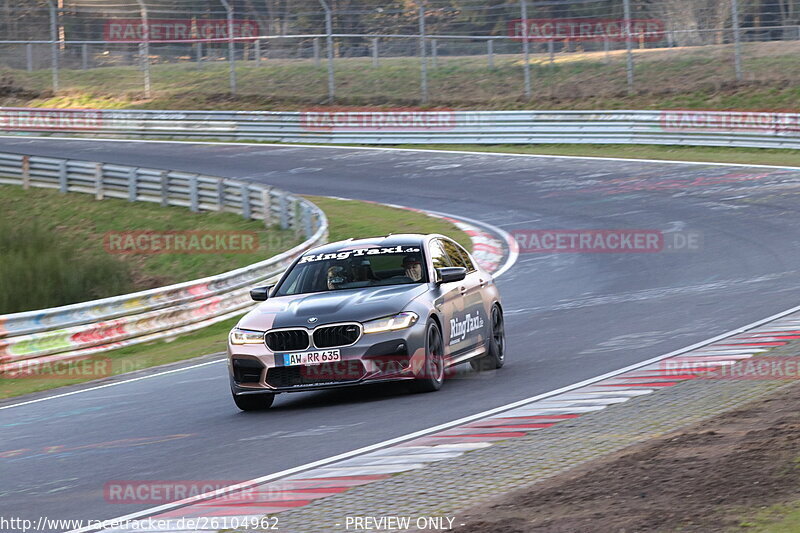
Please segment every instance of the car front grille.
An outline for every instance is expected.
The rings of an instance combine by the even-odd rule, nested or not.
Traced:
[[[267,372],[267,382],[271,387],[280,388],[333,383],[346,383],[360,380],[365,374],[364,365],[358,359],[318,365],[302,365],[270,368]]]
[[[232,362],[233,369],[234,381],[238,383],[256,383],[260,382],[262,373],[264,369],[264,365],[260,362],[252,359],[235,358]]]
[[[309,338],[307,330],[303,329],[292,329],[288,330],[271,331],[266,334],[265,339],[266,344],[269,349],[274,352],[280,352],[306,350],[309,346]]]
[[[359,338],[361,334],[360,327],[354,324],[343,324],[345,325],[322,326],[314,330],[313,337],[314,343],[317,348],[327,348],[341,346],[347,346],[355,343]]]

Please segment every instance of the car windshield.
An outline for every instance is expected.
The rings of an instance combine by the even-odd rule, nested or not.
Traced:
[[[327,253],[311,253],[301,257],[278,288],[274,296],[279,296],[379,286],[426,283],[428,278],[420,245],[410,244],[387,247],[375,246],[351,246]]]

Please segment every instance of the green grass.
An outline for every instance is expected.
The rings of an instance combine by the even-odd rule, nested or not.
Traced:
[[[674,108],[730,109],[797,109],[800,98],[800,62],[795,61],[800,48],[799,42],[744,43],[744,81],[734,82],[732,45],[635,50],[635,94],[627,94],[624,50],[612,51],[607,58],[603,52],[557,53],[553,64],[536,46],[532,57],[532,99],[524,98],[522,59],[520,54],[496,54],[495,68],[489,69],[484,55],[456,57],[439,56],[438,66],[428,68],[430,105],[466,109],[651,109]],[[50,93],[50,71],[0,70],[0,75],[11,82],[5,99],[0,98],[0,105],[22,105],[60,107],[177,109],[290,110],[319,105],[327,99],[326,70],[309,60],[268,59],[258,66],[252,61],[239,61],[237,69],[239,97],[228,96],[228,64],[217,61],[200,67],[189,61],[174,64],[162,63],[152,64],[153,98],[143,99],[142,74],[135,66],[109,66],[85,71],[64,69],[61,73],[61,90],[56,96]],[[338,105],[417,106],[420,99],[420,64],[416,58],[382,58],[376,69],[369,58],[337,58],[335,62]]]
[[[36,219],[22,218],[15,220],[0,220],[0,310],[0,314],[62,305],[131,291],[133,287],[128,264],[112,255],[97,253],[78,253],[75,241],[70,237],[64,238],[40,226]]]
[[[800,500],[791,504],[778,504],[760,510],[751,517],[742,521],[740,531],[745,531],[755,533],[795,533],[800,532]]]
[[[26,394],[89,381],[98,377],[95,368],[110,369],[110,376],[214,353],[224,351],[228,332],[238,319],[226,321],[174,339],[127,347],[99,354],[85,361],[66,367],[58,366],[59,373],[75,369],[76,377],[65,378],[51,377],[39,377],[47,371],[21,378],[3,379],[0,375],[0,399],[18,396]],[[351,237],[356,238],[403,232],[440,233],[450,236],[471,250],[470,238],[450,223],[418,213],[369,203],[312,196],[308,198],[324,210],[329,219],[330,240],[335,241]],[[88,375],[81,374],[81,368],[89,368]],[[111,204],[104,201],[96,204],[107,206]]]
[[[156,204],[109,199],[97,201],[89,195],[73,193],[64,195],[52,190],[32,189],[25,191],[21,187],[2,185],[0,189],[0,211],[3,227],[14,227],[16,231],[0,232],[12,236],[17,250],[14,255],[3,253],[0,264],[3,274],[0,281],[0,314],[68,304],[186,281],[220,273],[260,261],[289,248],[302,240],[292,232],[274,228],[266,229],[261,221],[246,220],[233,213],[193,213],[183,207],[162,207]],[[247,253],[196,253],[130,254],[108,253],[104,245],[106,235],[116,235],[120,232],[142,230],[158,232],[191,230],[256,232],[259,247],[256,251]],[[24,221],[35,221],[36,237],[32,238],[20,232],[23,227],[30,233],[35,230]],[[13,244],[5,240],[0,243],[0,251],[9,248]],[[91,286],[92,282],[104,276],[112,279]],[[114,267],[121,276],[108,274]],[[70,275],[66,276],[65,264],[69,264]],[[26,269],[26,256],[31,267]],[[10,270],[12,262],[18,266]]]
[[[619,145],[567,145],[555,144],[551,145],[416,145],[403,147],[436,150],[446,150],[547,155],[566,156],[601,157],[706,162],[715,162],[739,164],[753,164],[800,167],[800,152],[793,150],[777,149],[707,147],[690,147]]]

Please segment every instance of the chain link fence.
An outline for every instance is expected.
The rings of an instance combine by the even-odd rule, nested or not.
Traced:
[[[231,94],[259,94],[292,91],[277,78],[258,82],[257,68],[264,66],[283,66],[291,79],[295,69],[305,69],[306,77],[292,80],[300,92],[321,101],[380,99],[382,95],[402,93],[402,100],[424,102],[447,100],[453,84],[471,82],[485,98],[503,95],[526,100],[545,95],[597,96],[658,90],[667,92],[685,87],[686,76],[705,77],[718,87],[732,81],[800,80],[794,56],[800,45],[800,0],[548,0],[509,2],[480,2],[476,0],[410,0],[391,2],[340,0],[40,0],[13,4],[8,0],[0,5],[0,67],[11,77],[50,71],[47,82],[54,91],[66,88],[82,75],[107,69],[117,88],[138,91],[151,98],[155,87],[173,84],[176,73],[206,70],[217,88],[226,86]]]

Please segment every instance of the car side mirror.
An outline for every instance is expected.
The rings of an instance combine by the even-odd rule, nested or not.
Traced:
[[[269,293],[273,286],[267,286],[263,287],[258,287],[250,290],[250,296],[252,300],[257,301],[265,301],[268,299]]]
[[[463,267],[443,267],[436,269],[439,279],[439,283],[447,283],[460,281],[465,279],[467,273],[467,269]]]

